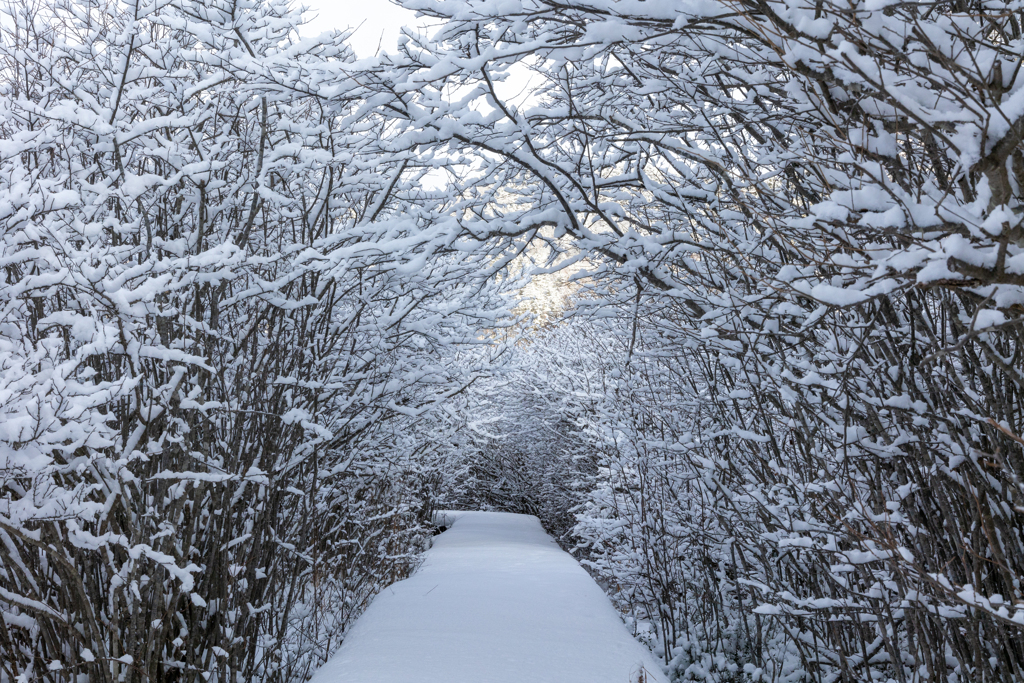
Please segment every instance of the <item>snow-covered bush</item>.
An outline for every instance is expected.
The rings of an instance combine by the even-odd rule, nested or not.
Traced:
[[[1024,179],[1020,13],[1013,4],[750,1],[656,3],[621,0],[434,3],[408,0],[402,4],[448,21],[432,42],[410,40],[390,73],[403,97],[397,119],[430,109],[418,141],[475,158],[458,182],[468,204],[460,216],[476,237],[546,240],[554,252],[590,260],[585,303],[615,338],[617,378],[592,429],[601,436],[604,481],[580,523],[592,553],[606,543],[610,571],[630,574],[624,585],[657,628],[668,658],[695,633],[704,654],[689,655],[683,676],[834,680],[1016,680],[1022,669],[1024,544],[1022,420],[1021,185]],[[530,97],[508,83],[530,77]]]
[[[409,572],[423,543],[431,496],[432,411],[471,381],[474,370],[456,361],[456,346],[478,341],[503,306],[498,286],[486,280],[492,256],[457,248],[456,237],[434,219],[449,216],[443,197],[422,191],[424,167],[386,149],[386,123],[366,101],[372,94],[350,73],[352,57],[340,33],[310,40],[297,36],[300,15],[284,2],[75,2],[11,3],[0,24],[0,345],[0,681],[194,681],[302,680],[336,645],[350,620],[377,590]]]
[[[536,515],[549,533],[563,545],[572,546],[571,531],[575,524],[574,511],[591,488],[595,471],[595,456],[586,434],[590,422],[586,415],[601,396],[598,388],[587,385],[595,369],[587,366],[591,358],[578,347],[583,338],[574,327],[556,326],[546,329],[533,329],[530,335],[508,351],[497,373],[476,382],[460,403],[462,420],[455,439],[445,458],[445,477],[439,484],[445,506],[457,509],[483,509]]]

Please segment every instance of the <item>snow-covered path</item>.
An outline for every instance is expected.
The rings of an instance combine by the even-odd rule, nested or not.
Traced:
[[[631,637],[603,592],[587,573],[545,533],[536,517],[502,513],[448,512],[449,530],[436,537],[423,565],[413,576],[380,593],[356,624],[337,653],[315,675],[312,683],[611,683],[664,682],[661,670],[653,656]]]

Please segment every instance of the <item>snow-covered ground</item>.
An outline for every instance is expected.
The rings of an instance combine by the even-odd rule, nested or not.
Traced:
[[[422,567],[409,578],[381,592],[356,624],[337,653],[315,675],[312,683],[616,683],[661,682],[665,680],[656,659],[630,635],[601,589],[573,558],[558,547],[533,516],[482,512],[447,512],[449,530],[435,538]]]

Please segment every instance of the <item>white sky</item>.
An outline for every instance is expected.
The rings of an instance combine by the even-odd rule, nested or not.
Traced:
[[[375,54],[379,45],[383,51],[394,52],[401,26],[417,26],[422,24],[425,19],[417,19],[415,13],[404,9],[386,0],[299,0],[299,4],[309,7],[309,14],[318,16],[303,31],[307,34],[314,34],[333,29],[359,28],[349,42],[359,57],[364,58]]]

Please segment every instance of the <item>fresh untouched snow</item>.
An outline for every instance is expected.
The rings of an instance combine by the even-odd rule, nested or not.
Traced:
[[[535,516],[485,512],[446,512],[449,529],[435,538],[423,564],[409,579],[398,582],[378,595],[350,632],[338,652],[315,674],[312,683],[627,683],[666,681],[655,658],[629,634],[604,593],[580,565],[547,535]]]

